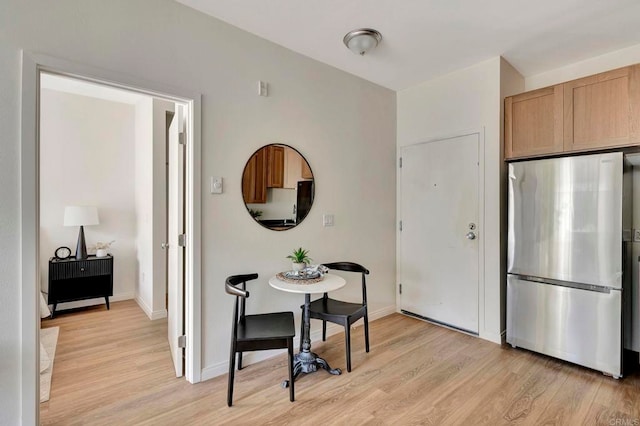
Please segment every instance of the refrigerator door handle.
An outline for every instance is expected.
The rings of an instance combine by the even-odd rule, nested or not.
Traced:
[[[600,286],[589,284],[558,280],[548,278],[544,278],[526,275],[516,274],[508,274],[508,276],[512,276],[516,278],[521,280],[558,286],[578,289],[597,292],[602,293],[610,293],[612,289],[613,288],[605,286]],[[620,290],[618,289],[613,289],[614,290]]]

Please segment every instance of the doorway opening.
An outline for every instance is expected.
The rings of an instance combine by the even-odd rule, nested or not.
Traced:
[[[39,319],[40,291],[43,279],[40,265],[45,261],[41,246],[45,247],[40,236],[46,239],[48,233],[41,234],[40,220],[51,213],[55,216],[55,211],[42,212],[41,206],[41,164],[45,159],[40,157],[41,139],[42,135],[40,125],[42,98],[41,76],[56,76],[71,81],[88,83],[170,103],[174,106],[172,121],[176,121],[176,142],[182,146],[180,195],[184,197],[184,203],[179,209],[182,222],[176,225],[185,244],[174,244],[182,270],[175,273],[180,279],[180,307],[184,307],[184,321],[181,312],[176,316],[180,318],[176,323],[179,328],[175,344],[184,353],[176,361],[176,375],[184,369],[187,380],[192,383],[200,382],[200,313],[199,304],[193,302],[200,299],[200,265],[199,232],[200,227],[199,198],[199,156],[199,95],[183,91],[181,95],[176,95],[152,84],[137,82],[126,76],[116,75],[108,71],[81,66],[45,56],[25,54],[23,60],[22,198],[21,203],[23,221],[22,230],[23,325],[22,329],[24,356],[23,369],[22,418],[29,423],[39,423]],[[67,192],[73,194],[73,188],[83,187],[82,175],[68,181]],[[167,288],[163,282],[157,297],[165,307]],[[104,208],[106,222],[112,221],[111,209],[117,210],[112,204]],[[156,211],[166,214],[168,207],[151,208],[151,214]],[[163,120],[161,135],[165,137],[167,124]],[[163,314],[152,308],[150,317]],[[167,230],[168,220],[159,225],[162,229]],[[120,180],[113,184],[123,186],[128,182]],[[165,249],[160,255],[165,258],[170,257]],[[163,243],[171,248],[168,237]],[[165,171],[166,164],[162,161],[161,168]],[[80,157],[72,163],[81,163]],[[89,204],[81,200],[76,204]],[[166,111],[162,111],[162,116],[167,117]],[[161,193],[166,194],[163,184]],[[70,155],[79,154],[66,151]],[[72,202],[64,200],[65,205]],[[165,153],[163,145],[160,150]],[[87,123],[77,123],[81,126]]]

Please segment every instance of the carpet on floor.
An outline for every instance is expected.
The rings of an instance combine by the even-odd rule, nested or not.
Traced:
[[[51,380],[54,361],[59,331],[59,327],[52,327],[50,328],[40,329],[40,403],[45,402],[49,400],[50,396]]]

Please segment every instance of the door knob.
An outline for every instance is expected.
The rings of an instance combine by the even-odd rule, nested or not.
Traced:
[[[469,232],[466,234],[466,238],[470,240],[474,240],[476,237],[475,233],[471,232]]]
[[[163,250],[169,248],[169,244],[167,243],[161,243],[161,247]]]

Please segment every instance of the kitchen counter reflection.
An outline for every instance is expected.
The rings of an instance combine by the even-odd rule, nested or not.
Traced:
[[[296,226],[296,221],[289,219],[266,219],[257,221],[263,226],[270,229],[275,230],[285,230],[290,228]]]

